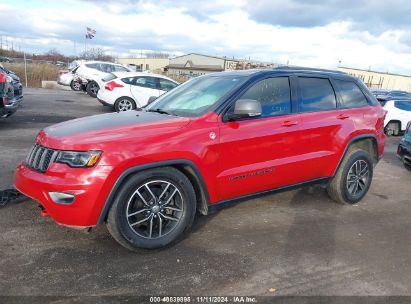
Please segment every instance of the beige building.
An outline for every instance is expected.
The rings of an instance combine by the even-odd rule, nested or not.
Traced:
[[[195,77],[209,73],[234,70],[254,68],[274,67],[274,64],[265,63],[261,63],[224,57],[219,57],[199,54],[193,53],[169,59],[171,63],[165,68],[169,76],[182,76]]]
[[[164,68],[168,65],[169,65],[170,60],[167,58],[117,58],[115,63],[119,63],[125,65],[131,66],[135,66],[137,71],[148,71],[155,72],[159,73],[164,71]]]
[[[411,91],[411,76],[396,74],[377,72],[378,71],[365,70],[343,67],[339,67],[338,70],[362,79],[365,84],[370,88],[376,88],[392,90],[398,90]]]

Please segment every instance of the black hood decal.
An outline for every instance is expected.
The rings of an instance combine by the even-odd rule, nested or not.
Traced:
[[[49,135],[55,137],[69,136],[80,133],[118,127],[140,123],[147,123],[178,118],[179,117],[156,113],[140,111],[125,111],[127,112],[112,113],[90,116],[68,121],[45,128],[44,132]]]

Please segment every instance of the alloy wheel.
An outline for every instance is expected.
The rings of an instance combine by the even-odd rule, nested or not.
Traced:
[[[357,160],[350,168],[348,172],[346,186],[349,194],[353,196],[357,196],[363,192],[367,188],[369,181],[369,168],[367,162],[363,160]]]
[[[131,101],[127,99],[123,99],[118,102],[118,109],[121,111],[129,111],[133,109],[133,105]]]
[[[146,239],[156,239],[165,236],[176,228],[181,220],[184,209],[184,201],[179,189],[173,183],[163,180],[156,180],[145,183],[137,188],[128,200],[126,214],[128,224],[134,233]]]

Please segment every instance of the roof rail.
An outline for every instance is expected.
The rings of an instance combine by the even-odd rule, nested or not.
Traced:
[[[317,71],[322,72],[326,72],[344,74],[348,74],[342,71],[326,69],[318,68],[314,68],[298,66],[279,66],[275,69],[283,69],[300,70]]]

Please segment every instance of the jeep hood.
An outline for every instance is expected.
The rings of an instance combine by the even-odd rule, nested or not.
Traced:
[[[46,128],[39,133],[37,137],[37,142],[48,147],[58,149],[79,149],[93,147],[97,147],[101,144],[109,142],[125,140],[132,138],[136,140],[166,133],[171,133],[181,128],[190,122],[189,118],[167,115],[154,112],[136,111],[128,111],[124,112],[103,114],[76,119],[57,124]]]

